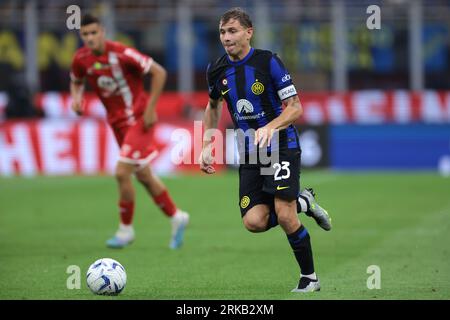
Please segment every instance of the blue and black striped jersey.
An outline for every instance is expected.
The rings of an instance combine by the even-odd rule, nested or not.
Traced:
[[[251,48],[246,57],[239,61],[231,61],[226,54],[213,63],[209,64],[207,70],[207,80],[210,99],[218,100],[223,97],[227,103],[230,114],[236,129],[240,129],[245,132],[250,129],[256,130],[264,126],[282,113],[282,100],[295,96],[297,92],[288,72],[277,55],[269,51]],[[277,148],[282,149],[300,149],[298,133],[294,126],[290,125],[287,129],[280,130],[278,143],[272,143],[268,150]],[[248,140],[244,147],[246,153],[254,152],[257,148]]]

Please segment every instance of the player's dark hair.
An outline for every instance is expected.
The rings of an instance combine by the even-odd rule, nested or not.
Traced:
[[[95,16],[91,14],[86,14],[82,17],[80,25],[83,26],[88,25],[94,23],[96,23],[101,24],[100,19]]]
[[[251,28],[252,26],[252,22],[249,16],[243,9],[239,7],[235,7],[225,12],[222,16],[220,20],[221,25],[222,24],[226,23],[230,20],[233,19],[238,20],[241,25],[246,28]]]

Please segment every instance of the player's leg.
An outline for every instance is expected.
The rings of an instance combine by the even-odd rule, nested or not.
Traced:
[[[152,197],[156,203],[167,216],[172,217],[172,225],[176,232],[172,237],[171,248],[177,248],[181,245],[184,229],[188,222],[188,214],[181,212],[179,213],[164,185],[157,176],[152,173],[148,164],[157,156],[157,150],[152,144],[154,127],[147,129],[144,128],[143,119],[139,118],[134,125],[128,127],[123,138],[123,143],[121,146],[120,158],[123,162],[133,164],[135,169],[136,175],[139,182],[143,184],[147,191]]]
[[[308,216],[313,218],[321,228],[327,231],[331,230],[331,219],[329,216],[327,211],[318,204],[315,198],[315,194],[312,188],[305,188],[302,192],[298,194],[296,205],[296,212],[299,213],[303,212]],[[274,202],[269,203],[269,217],[267,227],[268,230],[278,225],[277,215],[275,211]],[[300,179],[300,162],[301,152],[294,156],[298,158],[298,168],[296,165],[294,170],[288,168],[290,174],[299,181]],[[277,188],[284,188],[287,187],[276,183],[278,182],[282,183],[281,179],[273,182],[274,188],[275,184]],[[286,161],[281,160],[278,164],[280,169],[282,169]],[[282,152],[282,154],[289,157],[286,152]],[[283,174],[278,174],[278,177],[283,177]],[[292,151],[287,151],[287,153],[292,153]],[[285,169],[278,171],[280,172],[285,170]]]
[[[315,194],[312,188],[305,188],[297,197],[296,210],[297,214],[303,212],[308,216],[313,218],[320,227],[327,231],[331,230],[331,219],[329,216],[327,211],[318,204],[315,198]],[[295,166],[295,171],[291,171],[291,169],[285,170],[284,167],[287,162],[281,159],[276,165],[278,165],[278,173],[282,172],[292,174],[300,181],[300,165],[301,153],[298,149],[296,157],[298,160],[298,165]],[[268,229],[272,228],[278,225],[278,223],[273,203],[269,203],[270,210],[267,228]],[[289,157],[288,153],[292,153],[293,149],[281,152],[285,157]],[[286,186],[281,185],[277,185],[277,188],[286,188]],[[283,174],[278,174],[279,178],[283,177]],[[272,162],[271,165],[275,165]],[[278,182],[283,182],[279,180]]]
[[[118,185],[119,197],[118,205],[120,221],[118,230],[114,236],[107,241],[107,246],[113,248],[123,248],[132,242],[135,236],[132,225],[134,213],[134,201],[135,195],[133,186],[131,180],[132,173],[134,172],[134,166],[126,162],[118,161],[116,166],[115,177]],[[112,129],[118,144],[121,148],[121,156],[124,152],[123,143],[129,128],[128,126],[111,126]]]
[[[263,232],[267,230],[270,210],[269,204],[273,202],[273,196],[262,192],[262,188],[264,179],[260,174],[260,170],[259,166],[253,165],[241,165],[239,168],[239,204],[243,223],[246,229],[251,232]]]
[[[242,219],[244,225],[247,230],[251,232],[256,233],[267,231],[267,226],[269,218],[269,206],[264,204],[258,204],[249,209],[245,214]]]
[[[305,188],[300,194],[297,200],[296,206],[298,215],[303,212],[310,217],[312,217],[321,228],[327,231],[331,230],[332,225],[331,222],[331,218],[326,210],[318,204],[315,198],[315,194],[313,188]],[[278,224],[277,216],[275,211],[274,202],[269,205],[269,217],[267,225],[267,230],[277,226]]]
[[[171,219],[172,230],[171,233],[170,248],[175,249],[180,247],[183,243],[184,231],[189,221],[189,214],[177,208],[164,184],[152,171],[149,165],[145,165],[136,172],[136,177],[141,184],[142,184],[157,206],[161,209],[163,213]]]
[[[134,213],[134,204],[135,192],[132,183],[132,175],[135,169],[133,165],[119,161],[116,167],[115,177],[118,184],[119,198],[119,203],[120,221],[119,228],[115,235],[107,241],[107,246],[113,248],[122,248],[132,243],[135,237],[134,230],[132,225]]]
[[[320,291],[320,284],[314,270],[314,265],[310,237],[306,228],[301,223],[298,218],[296,210],[296,200],[288,200],[275,197],[275,208],[278,218],[279,223],[285,232],[288,240],[300,269],[300,280],[298,286],[291,291],[296,292],[303,292]]]
[[[319,283],[314,271],[314,266],[310,238],[307,230],[300,222],[297,215],[297,206],[299,190],[300,168],[300,151],[295,149],[279,150],[278,161],[270,166],[276,169],[272,175],[265,175],[264,180],[263,191],[274,196],[274,205],[276,214],[280,225],[286,234],[289,242],[299,266],[301,273],[299,284],[295,291],[300,292],[315,291],[320,289]]]
[[[297,209],[297,213],[305,213],[307,216],[312,217],[321,228],[327,231],[331,230],[332,225],[331,222],[331,218],[326,210],[317,203],[316,198],[315,191],[311,188],[305,188],[298,196],[296,205]],[[277,216],[275,211],[274,202],[269,205],[269,217],[267,226],[267,230],[277,226],[278,224]]]

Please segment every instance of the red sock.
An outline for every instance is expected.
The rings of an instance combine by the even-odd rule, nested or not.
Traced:
[[[176,205],[175,205],[166,189],[159,195],[153,198],[154,201],[166,215],[170,217],[174,215],[176,213],[177,209]]]
[[[128,202],[130,201],[120,201],[119,203],[120,217],[121,223],[125,225],[130,225],[132,222],[134,211],[134,201]]]

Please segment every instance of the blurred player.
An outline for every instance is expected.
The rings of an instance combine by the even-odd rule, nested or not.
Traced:
[[[115,174],[119,189],[119,204],[120,222],[118,230],[114,236],[107,241],[107,246],[113,248],[121,248],[130,244],[135,238],[134,230],[132,225],[135,202],[135,194],[131,177],[133,173],[160,209],[171,219],[172,229],[170,247],[174,249],[180,247],[182,243],[184,230],[189,220],[188,214],[178,209],[172,200],[166,187],[158,177],[154,175],[149,165],[150,161],[158,154],[152,144],[153,127],[157,120],[156,105],[165,83],[166,77],[166,70],[150,57],[120,43],[105,40],[105,31],[98,18],[91,15],[87,15],[82,18],[80,32],[81,38],[85,46],[77,51],[73,59],[71,73],[71,95],[73,100],[72,108],[78,115],[83,113],[83,104],[84,79],[86,79],[103,103],[107,112],[107,119],[113,131],[120,148],[120,155]],[[151,75],[151,97],[143,90],[143,75]]]
[[[240,8],[228,10],[221,18],[219,27],[221,43],[227,53],[208,66],[207,77],[210,99],[205,111],[204,122],[204,130],[216,128],[221,111],[222,99],[226,100],[230,114],[236,128],[245,132],[254,131],[251,142],[238,141],[241,157],[245,157],[245,163],[241,163],[239,170],[240,185],[239,190],[241,213],[245,227],[252,232],[263,232],[279,224],[286,234],[300,268],[300,280],[293,292],[307,292],[320,290],[320,284],[314,270],[313,257],[308,230],[300,223],[296,212],[304,212],[315,219],[324,230],[331,230],[331,222],[327,212],[316,203],[314,190],[305,188],[300,194],[299,185],[300,163],[301,151],[297,132],[293,124],[302,113],[302,108],[295,89],[288,72],[279,58],[271,52],[252,48],[249,44],[253,34],[252,23],[248,15]],[[261,175],[261,168],[271,168],[272,163],[267,166],[258,157],[255,165],[249,162],[252,154],[258,153],[258,149],[263,147],[271,154],[278,152],[279,161],[273,164],[274,172],[270,175]],[[200,169],[209,174],[216,172],[212,165],[211,140],[205,133],[202,153],[200,157]],[[276,142],[274,136],[279,137]]]

